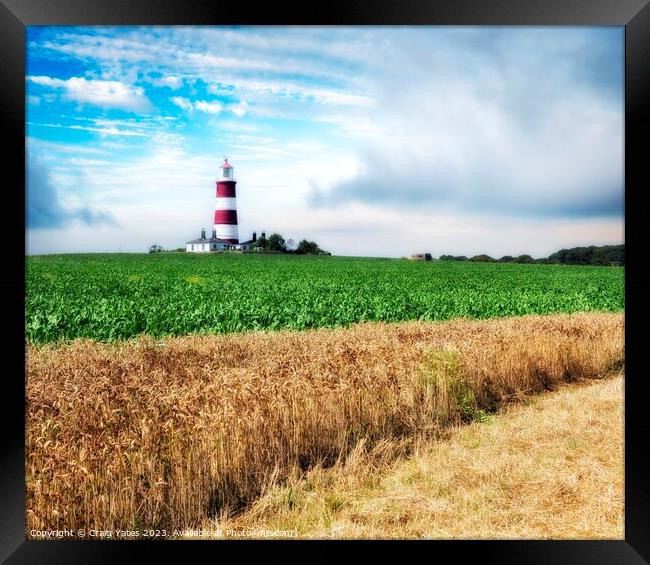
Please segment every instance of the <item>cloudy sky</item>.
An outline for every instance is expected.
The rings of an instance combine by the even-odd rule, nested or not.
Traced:
[[[56,27],[28,27],[26,92],[27,212],[27,253],[145,251],[154,242],[173,249],[198,236],[201,228],[211,229],[218,166],[227,155],[237,178],[240,239],[248,239],[252,231],[281,232],[286,238],[314,240],[335,254],[398,257],[416,252],[545,256],[565,246],[623,243],[624,28],[304,27]]]

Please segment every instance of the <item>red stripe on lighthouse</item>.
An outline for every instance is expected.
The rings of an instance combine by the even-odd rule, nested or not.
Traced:
[[[217,197],[232,197],[232,198],[236,197],[236,188],[235,190],[236,182],[234,181],[218,181],[217,184],[217,194],[216,192]]]
[[[237,216],[237,210],[225,210],[215,210],[214,223],[217,224],[238,225]]]

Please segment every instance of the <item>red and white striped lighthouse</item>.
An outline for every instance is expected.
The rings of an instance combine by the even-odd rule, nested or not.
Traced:
[[[216,237],[234,244],[239,244],[237,211],[236,198],[236,182],[234,178],[234,170],[231,164],[228,163],[228,159],[224,157],[224,162],[220,168],[220,174],[216,184],[216,206],[214,220],[214,228],[216,231]]]

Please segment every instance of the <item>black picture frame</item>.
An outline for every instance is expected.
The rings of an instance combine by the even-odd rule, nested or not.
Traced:
[[[641,356],[649,277],[643,272],[641,228],[644,208],[641,204],[643,191],[648,189],[648,159],[643,142],[650,131],[648,113],[650,97],[650,7],[647,0],[450,0],[443,2],[420,0],[339,0],[322,4],[252,4],[198,0],[0,0],[0,129],[6,142],[3,157],[5,216],[3,223],[5,254],[0,279],[4,301],[4,356],[2,385],[6,422],[1,436],[0,495],[0,559],[7,563],[100,563],[152,557],[151,550],[164,550],[166,557],[186,559],[198,544],[165,544],[152,547],[145,542],[25,541],[24,474],[24,352],[25,240],[17,235],[23,233],[25,214],[24,184],[25,166],[25,27],[32,25],[244,25],[249,24],[308,25],[625,25],[625,184],[626,302],[625,325],[626,355],[625,403],[625,541],[365,541],[363,553],[383,554],[388,550],[425,550],[432,560],[446,555],[455,561],[471,556],[483,562],[516,563],[642,563],[650,561],[650,468],[645,457],[649,433]],[[213,558],[245,557],[250,549],[288,556],[287,550],[298,549],[321,557],[348,550],[353,542],[259,541],[242,542],[220,541],[207,547]],[[432,545],[424,549],[413,544]]]

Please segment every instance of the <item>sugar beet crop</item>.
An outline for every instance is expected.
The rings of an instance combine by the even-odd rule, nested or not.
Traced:
[[[624,307],[624,269],[616,268],[549,265],[491,264],[448,262],[414,262],[384,259],[217,254],[208,256],[189,254],[115,255],[90,255],[27,257],[26,339],[35,344],[80,337],[107,341],[147,334],[154,337],[237,332],[255,330],[304,329],[341,326],[367,321],[445,320],[457,317],[480,318],[586,311],[622,311]]]

